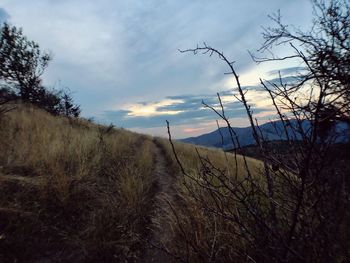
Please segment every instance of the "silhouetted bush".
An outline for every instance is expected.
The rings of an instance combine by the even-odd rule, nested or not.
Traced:
[[[23,34],[22,30],[8,24],[4,23],[0,31],[0,80],[5,87],[1,88],[0,97],[0,105],[13,101],[20,101],[26,103],[31,103],[55,115],[64,115],[70,117],[78,117],[80,113],[80,107],[74,104],[71,95],[63,90],[50,90],[42,85],[42,81],[41,77],[49,62],[52,58],[48,52],[42,52],[38,44],[33,41],[28,40]]]
[[[264,52],[260,58],[254,57],[257,62],[298,60],[304,67],[294,76],[295,81],[290,83],[280,75],[279,81],[266,81],[261,79],[261,86],[271,100],[271,104],[275,111],[275,117],[282,124],[279,128],[276,124],[275,129],[288,148],[288,154],[282,154],[281,145],[277,146],[278,151],[268,143],[268,137],[264,135],[248,99],[249,87],[243,86],[233,62],[220,51],[206,44],[182,52],[202,53],[218,57],[227,67],[235,83],[234,96],[246,111],[257,153],[261,160],[259,167],[251,163],[236,131],[231,125],[226,110],[219,94],[217,104],[211,105],[204,103],[204,107],[211,109],[226,124],[234,150],[233,154],[226,155],[227,165],[217,165],[213,159],[204,152],[197,150],[198,168],[188,165],[188,158],[183,148],[172,141],[168,122],[168,132],[174,160],[183,179],[179,182],[178,191],[182,200],[182,204],[171,204],[169,220],[174,231],[174,240],[167,248],[174,256],[179,258],[184,262],[347,262],[350,257],[348,228],[350,228],[350,204],[349,163],[342,152],[348,149],[336,145],[338,133],[334,131],[336,122],[340,120],[348,122],[349,116],[350,7],[347,0],[313,0],[314,21],[310,30],[304,32],[294,27],[283,24],[279,15],[271,17],[277,23],[276,27],[267,28],[263,34],[265,41],[260,51]],[[270,49],[284,44],[291,48],[291,53],[281,57]],[[305,122],[311,123],[310,128],[305,130]],[[233,164],[229,163],[231,156],[235,159]],[[241,167],[244,171],[239,173],[237,167]]]

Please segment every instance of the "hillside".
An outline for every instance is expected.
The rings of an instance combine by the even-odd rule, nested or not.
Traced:
[[[117,128],[98,125],[83,119],[53,116],[46,112],[29,105],[16,105],[16,109],[0,116],[0,262],[206,262],[225,262],[228,258],[233,262],[246,262],[237,251],[248,249],[253,250],[256,243],[261,241],[260,220],[265,220],[270,198],[266,197],[267,179],[263,174],[267,169],[274,174],[277,194],[273,200],[278,204],[284,202],[286,195],[291,201],[284,211],[285,206],[277,207],[286,214],[278,219],[293,218],[293,214],[289,214],[299,195],[294,189],[300,185],[300,178],[288,169],[276,169],[263,165],[253,147],[247,148],[253,151],[252,158],[220,150],[176,142],[172,146],[167,139],[152,137]],[[332,172],[332,178],[325,177],[331,188],[339,180],[346,194],[350,181],[344,175],[349,169],[347,154],[348,148],[336,146],[330,154],[335,157],[311,168],[319,174],[323,171]],[[340,219],[337,225],[347,230],[349,221],[348,204],[344,203],[338,207],[321,205],[327,213],[327,220],[309,225],[313,232],[323,228],[326,235],[335,233],[331,240],[344,245],[344,254],[349,243],[348,236],[326,229],[330,220]],[[290,147],[277,141],[270,145],[281,150],[274,155],[287,161],[289,155],[295,162],[299,157],[290,155]],[[257,231],[249,235],[255,239],[247,245],[239,232],[243,230],[236,222]],[[335,197],[332,188],[323,202]],[[326,166],[335,160],[338,168]],[[310,184],[309,189],[315,189],[315,184]],[[258,252],[257,257],[266,255]]]
[[[154,153],[152,138],[121,130],[95,125],[84,120],[55,117],[37,108],[21,106],[1,118],[0,143],[1,147],[0,158],[0,217],[1,221],[0,262],[37,262],[49,259],[53,261],[93,261],[97,260],[110,261],[116,258],[120,260],[140,256],[141,242],[136,237],[145,233],[144,225],[149,221],[146,215],[151,208],[152,188],[154,177],[153,171]]]
[[[16,109],[0,117],[0,262],[105,262],[138,261],[143,258],[147,262],[169,261],[182,253],[176,245],[183,237],[179,233],[179,226],[172,212],[172,207],[180,207],[192,210],[195,204],[185,191],[180,171],[167,140],[133,133],[125,130],[97,125],[82,119],[70,119],[63,117],[55,117],[32,106],[17,105]],[[178,154],[186,170],[196,174],[201,165],[194,147],[186,144],[176,143]],[[226,156],[223,152],[200,148],[198,152],[211,158],[216,165],[223,168],[230,166],[235,167],[234,159]],[[259,163],[252,159],[248,161],[254,167],[260,167]],[[243,167],[233,168],[244,174]],[[181,218],[186,221],[187,215]],[[242,157],[238,157],[240,165]]]

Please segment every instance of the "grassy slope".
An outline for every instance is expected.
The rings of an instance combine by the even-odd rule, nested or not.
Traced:
[[[203,177],[203,166],[200,161],[197,154],[196,149],[193,145],[182,143],[176,143],[175,148],[180,161],[187,173],[198,181],[183,176],[178,165],[177,165],[170,145],[167,140],[158,138],[159,143],[163,145],[167,152],[168,158],[172,160],[172,170],[177,177],[176,192],[176,202],[171,202],[165,220],[169,223],[172,230],[172,243],[165,244],[170,252],[179,260],[185,262],[209,262],[213,261],[224,262],[245,262],[245,259],[239,258],[227,258],[233,250],[240,249],[244,246],[238,236],[233,234],[237,232],[229,221],[222,217],[216,216],[212,213],[208,212],[208,208],[218,206],[214,202],[209,190],[208,192],[204,187],[199,185]],[[197,147],[198,153],[210,161],[215,166],[221,170],[214,173],[223,173],[226,177],[236,181],[236,175],[239,180],[246,174],[242,156],[237,155],[237,166],[233,154],[225,154],[222,150],[201,147]],[[263,166],[261,162],[255,159],[247,157],[247,164],[252,174],[259,174]],[[223,198],[221,205],[224,210],[229,208],[234,209],[235,205],[230,198]],[[229,193],[222,192],[225,196],[229,196]],[[219,183],[214,180],[213,184]]]
[[[179,158],[186,172],[197,180],[192,180],[187,177],[183,177],[172,154],[171,148],[166,140],[157,139],[162,143],[173,163],[173,170],[177,175],[177,202],[172,203],[166,216],[172,230],[172,242],[167,245],[168,250],[179,259],[185,262],[246,262],[250,260],[242,256],[238,256],[241,252],[251,248],[255,244],[248,244],[240,237],[241,230],[230,218],[239,204],[235,203],[227,189],[217,188],[216,198],[212,198],[213,192],[206,189],[207,184],[200,185],[204,177],[214,185],[220,185],[215,178],[210,176],[211,172],[225,175],[225,183],[229,185],[232,177],[233,185],[239,181],[246,172],[241,155],[237,156],[238,163],[237,167],[233,155],[219,150],[198,147],[199,154],[209,159],[220,172],[216,171],[210,166],[200,164],[194,146],[178,143],[174,145]],[[334,151],[333,158],[337,159],[338,168],[334,172],[340,172],[348,171],[349,145],[336,145],[329,150]],[[261,161],[247,157],[248,166],[251,171],[256,183],[262,186],[267,185],[262,175],[263,165]],[[295,190],[288,188],[284,181],[276,178],[274,183],[283,189],[283,195]],[[349,239],[346,231],[343,231],[338,242],[346,249],[349,245]],[[281,194],[275,197],[278,203],[282,203],[285,197]],[[346,230],[350,221],[344,219],[341,228]],[[289,152],[284,149],[279,149],[282,155]],[[262,207],[268,204],[258,199]],[[345,258],[341,256],[336,261],[342,262]],[[210,168],[208,173],[204,170],[206,166]],[[347,211],[343,217],[349,218]],[[257,256],[265,252],[259,251]],[[344,184],[349,181],[344,178]]]
[[[82,120],[69,121],[65,118],[53,117],[43,111],[28,107],[21,107],[1,118],[0,136],[0,262],[17,260],[29,262],[47,258],[59,258],[65,261],[107,261],[138,258],[142,246],[138,237],[144,233],[144,225],[147,221],[147,213],[151,205],[153,178],[153,151],[151,138],[126,131],[113,129],[109,131],[106,127],[100,127]]]
[[[0,262],[34,262],[47,259],[79,262],[83,262],[137,260],[142,258],[146,245],[142,238],[150,234],[147,229],[151,228],[150,217],[153,213],[157,183],[155,175],[155,150],[156,144],[164,149],[168,166],[165,172],[168,176],[175,176],[176,185],[170,205],[164,215],[163,226],[172,232],[166,234],[166,246],[171,253],[183,258],[190,254],[189,258],[200,261],[208,260],[214,235],[217,246],[224,246],[230,242],[237,242],[230,234],[232,229],[224,222],[219,222],[204,211],[200,203],[191,196],[190,191],[202,190],[181,175],[167,140],[159,139],[154,145],[153,138],[123,130],[99,126],[80,119],[74,120],[53,116],[35,108],[22,106],[0,118]],[[203,148],[199,148],[200,155],[209,157],[217,167],[221,167],[230,176],[240,176],[244,173],[242,158],[238,155],[238,170],[232,155],[225,156],[222,151]],[[201,167],[194,146],[177,143],[176,148],[185,169],[195,177],[199,176]],[[247,158],[253,171],[259,170],[261,165],[257,160]],[[188,253],[183,239],[193,242],[193,248]],[[206,202],[211,202],[210,198],[203,192]],[[220,234],[216,234],[218,224]]]

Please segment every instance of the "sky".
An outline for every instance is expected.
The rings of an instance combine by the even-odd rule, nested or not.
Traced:
[[[312,8],[309,0],[249,0],[245,1],[227,0],[123,0],[0,0],[0,22],[6,21],[23,29],[24,34],[30,39],[36,41],[42,49],[51,53],[53,58],[43,77],[45,86],[57,88],[69,88],[76,102],[81,105],[83,117],[90,118],[102,123],[112,123],[117,126],[139,132],[160,136],[166,136],[166,119],[170,122],[174,138],[182,138],[194,136],[215,130],[217,117],[213,112],[202,105],[202,100],[211,105],[217,106],[217,91],[221,95],[228,115],[233,126],[248,126],[243,107],[235,98],[235,84],[231,76],[224,74],[228,68],[217,57],[199,54],[180,53],[179,49],[193,48],[205,42],[209,45],[223,52],[229,58],[235,62],[234,66],[240,77],[242,85],[249,89],[247,95],[256,117],[263,121],[273,117],[270,103],[258,84],[259,78],[272,79],[276,77],[276,71],[282,69],[286,76],[301,65],[282,62],[267,63],[255,65],[247,51],[256,52],[263,42],[262,27],[274,25],[268,16],[280,10],[284,22],[306,29],[311,22]],[[288,47],[281,47],[276,52],[287,55]]]

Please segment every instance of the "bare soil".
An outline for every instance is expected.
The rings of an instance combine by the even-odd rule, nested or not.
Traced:
[[[166,159],[164,150],[156,141],[154,142],[155,148],[155,166],[156,188],[154,210],[151,217],[151,221],[150,232],[148,240],[148,246],[143,257],[142,262],[172,262],[176,259],[168,252],[167,247],[172,238],[172,233],[171,228],[166,216],[171,208],[170,205],[176,201],[176,192],[174,187],[176,181],[170,170],[168,160]]]

